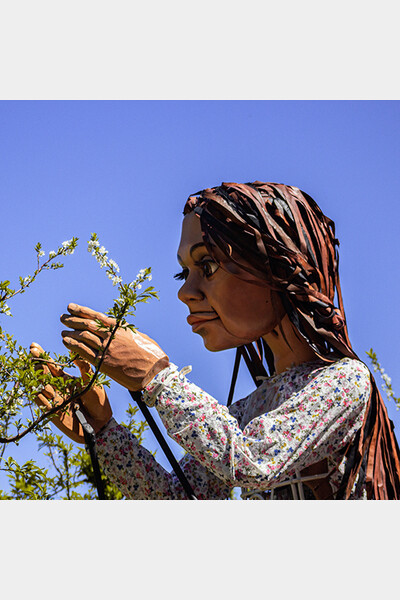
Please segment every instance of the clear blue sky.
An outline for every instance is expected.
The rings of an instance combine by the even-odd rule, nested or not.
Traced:
[[[0,278],[16,282],[18,276],[32,273],[35,265],[34,245],[40,240],[47,252],[74,235],[81,239],[76,253],[66,259],[64,270],[44,273],[30,292],[12,301],[13,319],[2,317],[1,324],[25,346],[36,340],[49,351],[62,352],[60,316],[71,301],[103,311],[111,305],[115,289],[86,250],[86,242],[94,231],[120,266],[124,279],[131,280],[142,267],[152,266],[154,287],[160,292],[160,300],[139,307],[135,325],[157,341],[177,366],[193,365],[191,379],[225,404],[235,354],[231,351],[217,354],[209,353],[185,321],[187,310],[175,297],[180,283],[172,279],[178,268],[176,257],[184,201],[190,193],[228,181],[273,181],[297,186],[312,195],[327,215],[335,221],[340,245],[340,276],[351,342],[362,360],[369,360],[364,353],[372,346],[392,381],[395,392],[400,396],[399,351],[398,340],[400,336],[398,258],[400,254],[399,229],[400,105],[398,101],[121,101],[54,102],[2,101],[0,105],[0,192],[2,212],[2,251],[0,257]],[[114,384],[109,394],[116,418],[122,418],[130,395]],[[29,459],[35,451],[31,441],[24,440],[13,453],[20,459]],[[253,385],[242,368],[235,398],[248,394]],[[400,417],[392,401],[386,405],[400,440]],[[149,433],[145,445],[152,450],[158,447]],[[168,468],[160,449],[157,458]],[[180,449],[173,445],[179,458]]]

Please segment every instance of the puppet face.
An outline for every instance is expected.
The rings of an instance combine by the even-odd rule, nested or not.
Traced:
[[[199,216],[192,212],[183,219],[181,242],[178,251],[178,261],[183,269],[178,278],[183,279],[184,283],[178,293],[178,298],[188,306],[190,314],[187,319],[194,332],[202,336],[206,348],[211,351],[218,351],[239,346],[253,341],[271,332],[279,323],[284,313],[279,298],[266,284],[261,287],[249,281],[244,281],[220,267],[213,260],[203,242]]]

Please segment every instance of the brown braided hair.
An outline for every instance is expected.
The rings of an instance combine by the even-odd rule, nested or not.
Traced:
[[[348,334],[338,272],[339,255],[334,222],[325,216],[314,200],[309,195],[295,187],[280,184],[255,181],[247,184],[223,183],[217,187],[206,189],[189,196],[183,211],[184,215],[194,211],[199,214],[203,239],[209,253],[220,266],[228,271],[233,263],[241,267],[246,279],[246,272],[265,282],[278,293],[297,334],[303,337],[319,358],[330,364],[345,356],[360,360],[352,348]],[[373,499],[400,499],[400,453],[390,420],[374,379],[371,373],[371,392],[363,425],[355,439],[346,449],[346,471],[336,498],[348,498],[359,470],[366,471],[367,497]],[[257,376],[267,373],[262,363],[264,353],[271,375],[274,371],[273,354],[263,339],[255,340],[258,354],[252,344],[239,349],[255,381]],[[236,378],[238,364],[236,360],[234,373]]]

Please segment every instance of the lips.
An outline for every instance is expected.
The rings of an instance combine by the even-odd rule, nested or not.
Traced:
[[[213,311],[208,311],[210,312],[204,312],[192,313],[187,317],[187,321],[189,325],[194,326],[198,324],[203,323],[214,320],[219,318],[217,314]]]

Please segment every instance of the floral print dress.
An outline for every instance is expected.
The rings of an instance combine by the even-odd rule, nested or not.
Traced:
[[[180,464],[193,489],[197,499],[228,499],[232,487],[242,487],[242,498],[295,499],[315,498],[299,472],[305,468],[326,458],[330,487],[334,498],[344,472],[343,451],[352,440],[362,424],[371,389],[370,374],[366,365],[356,359],[344,358],[331,365],[318,361],[301,364],[264,380],[255,391],[227,408],[194,384],[173,364],[157,374],[143,392],[143,400],[150,406],[155,406],[170,436],[187,452]],[[176,475],[165,470],[128,430],[112,419],[97,437],[96,445],[100,464],[107,475],[128,499],[186,499],[186,495]],[[351,499],[365,498],[363,485],[354,486]]]

